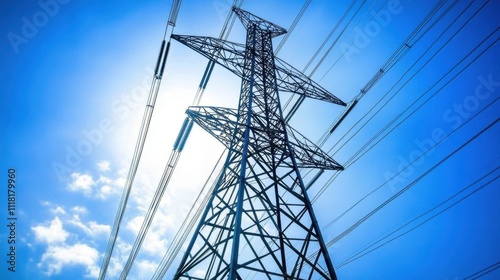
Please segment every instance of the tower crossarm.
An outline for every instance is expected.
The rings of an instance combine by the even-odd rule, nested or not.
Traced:
[[[245,45],[211,37],[182,35],[172,35],[173,39],[187,46],[209,59],[214,61],[235,74],[241,78],[245,78],[243,72]],[[310,98],[324,101],[344,106],[347,104],[335,96],[301,72],[279,58],[275,57],[276,73],[276,84],[279,91],[289,92]],[[259,83],[254,86],[260,88]]]
[[[311,141],[290,126],[287,125],[286,129],[288,134],[289,140],[295,155],[299,162],[297,163],[299,167],[308,168],[319,168],[327,170],[343,170],[344,168],[320,148]]]
[[[233,137],[240,137],[243,133],[244,124],[237,123],[237,110],[228,108],[208,106],[192,106],[186,112],[189,117],[223,144],[227,148],[229,148]],[[321,168],[327,170],[343,170],[343,167],[334,160],[311,141],[287,124],[286,128],[290,144],[296,157],[298,166],[304,168]],[[254,147],[256,151],[260,147]],[[238,131],[234,130],[238,127]],[[256,127],[254,130],[258,130]]]
[[[298,70],[281,59],[275,56],[276,76],[276,80],[279,91],[285,91],[298,94],[307,97],[324,101],[344,106],[347,104],[329,92],[328,91]]]
[[[286,29],[283,28],[275,24],[253,14],[247,11],[234,7],[233,6],[233,10],[239,18],[246,29],[248,29],[250,25],[255,25],[260,30],[266,31],[271,33],[271,37],[275,37],[287,33]]]
[[[203,36],[180,35],[174,34],[171,38],[185,45],[199,53],[205,57],[219,64],[232,72],[241,78],[242,76],[245,45],[211,37]]]
[[[228,108],[207,106],[190,106],[186,112],[187,115],[196,123],[222,143],[226,148],[230,147],[231,140],[237,123],[237,110]]]

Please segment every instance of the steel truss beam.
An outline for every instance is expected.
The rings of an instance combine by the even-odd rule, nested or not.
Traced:
[[[243,72],[245,45],[226,41],[221,39],[210,37],[182,35],[173,35],[172,38],[176,40],[229,70],[241,78],[249,78],[243,76]],[[330,93],[311,79],[295,68],[279,58],[275,57],[276,78],[278,90],[293,93],[307,97],[333,103],[339,105],[346,106],[346,103]]]
[[[232,136],[236,129],[240,130],[236,133],[241,136],[245,125],[241,123],[237,123],[237,110],[228,108],[207,106],[191,106],[186,112],[189,117],[196,123],[212,135],[223,144],[226,148],[230,147]],[[295,156],[298,161],[297,164],[300,168],[319,168],[327,170],[343,170],[343,167],[334,160],[311,141],[290,126],[285,124],[286,131]],[[265,152],[265,144],[259,147],[251,146],[255,152],[261,151]],[[279,131],[270,131],[266,132],[261,128],[261,133],[270,133],[279,134]]]

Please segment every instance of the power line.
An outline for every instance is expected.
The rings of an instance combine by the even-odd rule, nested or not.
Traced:
[[[177,165],[179,159],[194,123],[191,119],[186,118],[179,133],[168,161],[166,165],[162,176],[145,216],[142,224],[125,265],[120,275],[120,279],[125,279],[130,271],[130,270],[151,225],[162,198]],[[193,105],[198,105],[200,102],[214,66],[214,62],[209,62],[207,65],[194,99]],[[234,21],[234,19],[231,10],[227,17],[222,30],[220,34],[219,38],[227,37]],[[238,0],[234,1],[234,5],[241,5],[243,1]],[[231,22],[232,17],[233,21]]]
[[[435,51],[427,61],[423,63],[417,71],[407,80],[404,83],[367,121],[352,135],[341,145],[333,155],[334,155],[340,150],[370,122],[396,95],[400,93],[402,89],[426,67],[453,39],[484,7],[489,1],[488,0],[454,32],[451,37],[446,40],[444,44]],[[405,72],[394,84],[370,110],[361,117],[337,142],[329,151],[332,151],[352,130],[378,106],[383,99],[389,95],[389,94],[417,64],[435,45],[444,35],[471,6],[473,3],[472,1],[459,15],[455,17],[451,23],[441,32],[433,42]],[[456,3],[454,3],[444,12],[447,13]],[[364,95],[362,89],[360,97]],[[441,18],[445,15],[443,15],[438,18]]]
[[[340,25],[345,18],[350,12],[354,7],[357,1],[358,0],[355,0],[351,2],[351,3],[340,19],[335,25],[322,43],[318,48],[314,54],[309,60],[305,67],[303,68],[302,72],[305,72],[323,49]],[[293,96],[291,96],[284,105],[282,109],[286,109],[289,105],[293,99]],[[290,114],[295,110],[293,107],[287,115],[285,119],[288,122],[291,117]]]
[[[485,111],[491,106],[497,102],[500,98],[500,96],[479,111],[474,115],[465,121],[459,126],[454,129],[450,132],[442,137],[439,141],[435,142],[430,148],[425,151],[421,153],[422,154],[410,162],[398,172],[379,186],[364,196],[359,200],[335,218],[329,223],[324,227],[324,229],[328,228],[366,199],[391,181],[402,173],[408,168],[414,164],[412,163],[418,162],[420,159],[425,157],[429,152],[433,150],[439,145],[444,142],[452,135],[467,125],[471,121],[473,120]]]
[[[371,217],[408,190],[415,185],[422,179],[433,171],[443,163],[452,157],[461,150],[476,139],[485,132],[494,126],[500,119],[497,119],[491,123],[461,145],[452,152],[443,158],[438,162],[428,169],[423,173],[402,189],[392,196],[386,200],[374,209],[357,221],[352,225],[327,243],[327,247],[329,247],[343,238],[353,231]],[[308,259],[314,258],[317,254],[312,254]]]
[[[496,263],[491,265],[479,271],[474,273],[471,275],[470,275],[463,279],[465,280],[470,279],[478,279],[483,276],[488,274],[500,268],[500,262],[498,262]]]
[[[360,226],[364,222],[369,218],[379,211],[388,204],[395,199],[405,192],[430,173],[443,163],[453,156],[477,138],[482,134],[491,128],[497,123],[499,119],[497,119],[491,123],[464,143],[459,147],[435,164],[405,187],[385,201],[373,210],[371,211],[343,232],[326,244],[329,247],[335,243]],[[312,258],[316,255],[314,254],[308,258]]]
[[[336,65],[345,54],[345,53],[351,48],[347,47],[329,68],[317,82],[321,82],[327,75]],[[346,35],[346,37],[349,37],[352,33],[355,27],[358,26],[361,21],[369,14],[368,10],[372,10],[371,9],[375,4],[376,0],[374,0],[364,15],[358,19],[358,20],[349,31]],[[389,0],[384,0],[382,3],[374,13],[372,13],[372,17],[367,21],[370,23],[385,5],[388,1]]]
[[[205,182],[202,189],[193,203],[180,228],[176,233],[155,272],[151,278],[158,280],[163,278],[175,258],[178,254],[187,237],[202,213],[215,186],[215,181],[213,182],[211,187],[205,193],[205,190],[209,182],[220,163],[225,153],[222,153],[212,171],[210,175]],[[221,170],[220,170],[217,177],[221,175]],[[201,198],[203,194],[205,194],[202,201]],[[191,216],[192,211],[195,213]]]
[[[386,235],[373,243],[354,255],[350,257],[346,260],[337,265],[337,269],[346,265],[366,255],[399,238],[413,231],[426,223],[431,220],[447,211],[461,202],[475,194],[498,179],[500,175],[498,175],[494,178],[485,183],[471,192],[430,217],[421,222],[413,227],[398,235],[384,242],[377,246],[375,245],[383,241],[383,240],[389,238],[393,234],[402,229],[406,226],[430,213],[455,198],[460,194],[471,187],[479,182],[500,168],[498,166],[491,171],[474,182],[468,185],[452,196],[425,212]]]
[[[352,100],[341,115],[334,121],[330,127],[325,133],[320,140],[321,146],[325,143],[335,130],[352,110],[356,105],[378,82],[386,74],[405,56],[412,47],[418,43],[420,39],[426,35],[430,29],[436,25],[456,4],[458,0],[453,3],[431,23],[431,20],[436,16],[437,12],[441,9],[445,2],[442,0],[436,4],[430,12],[407,37],[372,77],[360,91],[358,95]],[[339,141],[340,142],[373,108],[372,108],[357,122],[346,133]]]
[[[440,1],[434,6],[429,14],[424,18],[391,56],[360,91],[360,93],[349,103],[340,116],[336,119],[319,140],[319,146],[322,147],[335,130],[353,109],[363,96],[388,72],[397,64],[410,49],[413,46],[434,26],[453,8],[458,1],[453,3],[431,23],[432,18],[436,16],[437,12],[441,9],[445,1]],[[336,172],[313,198],[313,202],[325,191],[340,173],[341,172]],[[341,138],[337,144],[373,109],[373,108],[361,119]],[[430,25],[425,30],[426,25]],[[382,6],[378,9],[380,10]],[[334,148],[332,147],[330,151]]]
[[[348,159],[345,164],[345,168],[347,168],[356,162],[377,145],[422,107],[430,100],[440,92],[461,74],[466,69],[472,64],[495,44],[498,42],[498,38],[478,54],[465,66],[439,88],[428,98],[388,131],[391,125],[395,123],[399,119],[419,100],[427,94],[434,87],[438,84],[459,65],[475,52],[480,47],[500,29],[498,28],[491,33],[480,43],[457,63],[429,88],[407,108],[392,119],[384,128],[380,130]],[[341,173],[337,172],[330,179],[320,190],[313,199],[314,202],[331,184],[339,175]],[[386,133],[382,135],[385,131]]]
[[[446,82],[430,96],[419,105],[405,117],[395,125],[375,142],[371,143],[383,133],[405,113],[423,97],[434,87],[437,85],[461,63],[463,62],[496,33],[500,30],[500,28],[498,28],[491,33],[478,45],[453,67],[407,108],[393,119],[361,148],[355,154],[345,166],[348,167],[358,160],[378,144],[403,123],[411,117],[416,112],[424,106],[428,102],[459,76],[464,71],[493,46],[500,40],[498,37],[483,50],[478,54],[465,66]]]
[[[306,0],[301,9],[295,18],[287,32],[278,45],[275,50],[275,54],[278,54],[283,46],[286,42],[293,31],[305,12],[308,8],[312,0]]]
[[[409,189],[415,185],[422,179],[430,173],[465,147],[481,135],[492,127],[497,123],[499,119],[496,120],[483,129],[452,152],[431,167],[402,189],[381,204],[360,219],[343,232],[326,244],[329,246],[340,240],[357,228],[363,223],[391,202],[393,201]]]
[[[316,71],[322,64],[333,48],[347,29],[353,20],[355,18],[366,3],[366,0],[364,0],[357,9],[351,17],[330,46],[315,66],[313,70],[309,73],[308,77],[312,77]],[[357,1],[355,0],[351,4],[342,16],[338,23],[334,27],[328,36],[323,43],[310,60],[303,70],[304,73],[326,44],[337,29],[354,7]],[[297,111],[305,99],[305,96],[300,96],[289,111],[285,117],[285,122],[289,122],[290,120]],[[293,96],[291,96],[284,106],[284,110],[287,107],[293,98]]]
[[[166,43],[167,36],[173,32],[178,13],[181,5],[181,0],[173,0],[168,21],[166,25],[154,75],[142,121],[133,156],[118,209],[115,219],[108,242],[107,248],[100,269],[99,280],[103,280],[106,275],[112,253],[116,242],[120,227],[133,183],[135,178],[142,153],[147,135],[162,78],[170,48],[170,37]]]

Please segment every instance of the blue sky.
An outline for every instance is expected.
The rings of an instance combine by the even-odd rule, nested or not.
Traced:
[[[0,75],[4,90],[1,114],[0,170],[3,174],[0,218],[7,222],[7,169],[16,169],[16,273],[10,272],[4,259],[9,251],[6,226],[0,231],[1,279],[85,279],[97,277],[132,154],[171,2],[167,1],[41,1],[3,1],[0,6],[2,64]],[[377,82],[322,147],[343,165],[394,117],[402,112],[423,93],[430,90],[418,104],[434,93],[439,92],[379,143],[335,178],[313,204],[325,237],[329,241],[423,174],[498,118],[499,105],[495,103],[500,91],[499,44],[494,44],[448,84],[438,91],[448,80],[500,35],[497,31],[475,52],[455,69],[457,63],[500,26],[499,1],[491,1],[420,71],[416,71],[430,55],[452,35],[485,1],[476,1],[460,20],[441,36],[441,32],[467,5],[468,0],[460,3],[416,43],[400,61]],[[336,268],[339,279],[461,279],[498,262],[500,258],[500,190],[498,180],[488,185],[453,207],[399,238],[356,260]],[[492,173],[451,200],[394,234],[405,232],[498,176],[499,156],[499,127],[493,125],[338,242],[328,248],[336,267],[371,243],[438,205],[486,174]],[[351,101],[432,8],[434,1],[375,1],[368,2],[311,78],[346,102]],[[206,64],[205,58],[173,41],[146,145],[109,272],[110,279],[117,278],[156,187],[187,108],[191,104]],[[131,279],[141,279],[152,274],[223,149],[222,145],[195,126],[165,196],[154,223],[130,275]],[[278,55],[301,71],[347,8],[351,1],[314,0]],[[230,5],[228,0],[197,1],[184,0],[174,33],[218,37]],[[308,99],[291,120],[292,125],[316,143],[341,111],[340,107]],[[201,105],[236,107],[240,81],[227,70],[216,66]],[[242,8],[288,29],[305,1],[246,1]],[[326,227],[335,218],[367,194],[385,182],[440,139],[458,127],[457,131],[351,210],[334,224]],[[394,93],[401,87],[396,96],[358,133],[349,139],[357,127],[355,123],[374,107],[386,92]],[[310,190],[313,198],[334,174],[326,172]],[[245,31],[237,21],[229,40],[243,43]],[[499,279],[498,269],[483,279]],[[451,74],[431,88],[450,68]],[[309,75],[318,59],[305,72]],[[414,73],[413,78],[402,88],[403,83]],[[326,46],[339,34],[339,29]],[[428,54],[418,62],[427,49]]]

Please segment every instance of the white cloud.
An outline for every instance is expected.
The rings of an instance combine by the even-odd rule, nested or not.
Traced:
[[[114,181],[114,184],[119,187],[123,187],[125,185],[126,181],[125,177],[120,177]]]
[[[49,276],[56,274],[60,274],[63,266],[81,265],[85,267],[87,274],[84,276],[92,278],[97,278],[99,273],[99,268],[97,263],[99,254],[97,250],[85,244],[79,243],[70,246],[65,244],[63,245],[49,246],[46,251],[42,256],[41,261],[37,266],[45,270],[45,273]]]
[[[57,215],[58,214],[65,215],[66,213],[66,212],[62,207],[58,206],[54,209],[49,210],[52,212],[52,213]]]
[[[105,225],[96,223],[95,221],[90,221],[88,224],[82,223],[78,215],[73,215],[72,219],[68,221],[68,223],[77,227],[84,231],[87,235],[94,237],[100,235],[109,235],[111,231],[109,225]]]
[[[85,277],[98,278],[99,268],[98,263],[99,255],[97,249],[83,243],[77,234],[68,231],[63,228],[63,223],[59,217],[55,217],[50,222],[38,225],[31,228],[34,233],[36,242],[46,243],[47,247],[41,258],[40,262],[37,265],[43,272],[49,276],[61,273],[64,266],[84,266],[86,273]],[[58,206],[50,212],[63,215],[64,225],[71,224],[81,229],[88,235],[92,237],[99,235],[107,235],[111,232],[109,226],[99,224],[93,221],[87,223],[83,223],[77,214],[73,215],[70,220],[66,212],[62,207]],[[86,209],[83,207],[76,206],[71,209],[75,212],[85,213]],[[73,244],[70,244],[69,240],[80,240]]]
[[[121,189],[121,184],[117,183],[117,180],[112,180],[108,178],[105,179],[107,180],[98,180],[104,182],[105,184],[100,187],[97,191],[96,193],[96,197],[100,199],[105,200],[112,195],[115,195],[120,193]]]
[[[144,218],[144,216],[137,216],[135,217],[127,223],[127,229],[128,229],[135,235],[137,235],[143,222]]]
[[[81,206],[75,206],[71,209],[74,213],[85,214],[87,213],[87,209],[85,207]]]
[[[73,177],[73,183],[72,181],[69,185],[68,183],[68,189],[72,191],[83,191],[84,195],[90,196],[92,192],[92,188],[95,184],[94,180],[93,179],[90,175],[77,173],[76,172],[71,174],[72,179]]]
[[[89,223],[89,227],[92,233],[93,231],[94,235],[96,235],[103,234],[107,236],[108,235],[111,233],[110,227],[109,225],[99,224],[94,221],[90,221]]]
[[[107,185],[105,185],[101,187],[98,195],[100,198],[104,200],[110,195],[115,192],[114,191],[113,188]]]
[[[90,220],[87,215],[93,210],[83,207],[85,200],[79,205],[56,205],[51,202],[43,202],[54,216],[58,217],[32,228],[37,242],[35,246],[42,242],[46,244],[45,250],[38,263],[40,270],[49,276],[64,273],[66,267],[76,266],[83,267],[86,271],[86,276],[96,278],[99,272],[97,263],[102,257],[99,250],[103,250],[101,241],[111,233],[110,225],[99,223],[95,220]],[[157,178],[151,178],[150,174],[143,174],[136,178],[130,199],[130,208],[133,212],[124,217],[122,225],[133,233],[132,240],[118,238],[108,269],[107,276],[113,278],[120,274],[131,250],[131,245],[142,224],[145,214],[157,185]],[[95,173],[74,172],[71,176],[71,181],[67,186],[68,191],[76,192],[84,195],[84,199],[97,199],[101,200],[114,199],[121,193],[126,180],[127,170],[112,170],[109,163],[99,162]],[[134,273],[138,273],[140,280],[145,275],[150,275],[158,265],[152,262],[160,257],[165,253],[168,242],[166,238],[168,230],[172,229],[173,222],[179,217],[166,215],[160,206],[141,249],[145,254],[146,259],[138,258],[135,265]],[[114,172],[105,173],[107,167]],[[81,254],[74,253],[81,250]]]
[[[145,251],[155,256],[163,256],[167,250],[167,240],[163,238],[162,239],[162,235],[160,231],[154,229],[150,229],[148,232],[146,239],[143,243],[142,246]]]
[[[165,237],[167,228],[170,228],[171,225],[170,218],[165,216],[158,212],[155,217],[155,221],[152,227],[150,227],[147,233],[146,238],[142,245],[142,249],[152,255],[157,256],[163,256],[167,249],[167,240]],[[144,216],[137,216],[130,220],[127,224],[127,229],[131,231],[135,236],[137,236],[144,220]]]
[[[136,262],[137,267],[140,272],[140,275],[153,275],[153,274],[158,266],[158,263],[147,260],[140,260]]]
[[[86,196],[100,199],[105,200],[112,195],[119,194],[121,189],[125,182],[125,178],[121,177],[114,179],[104,176],[99,176],[97,180],[94,180],[92,176],[88,174],[83,174],[75,172],[71,174],[73,181],[68,184],[68,189],[72,191],[81,192]]]
[[[42,201],[41,204],[43,206],[49,206],[52,204],[50,202],[46,201]]]
[[[122,188],[125,184],[125,178],[123,177],[119,177],[116,179],[112,179],[107,177],[101,176],[100,177],[97,181],[97,183],[102,184],[96,191],[95,197],[96,197],[102,200],[107,200],[110,196],[115,195],[121,193]]]
[[[62,223],[58,217],[55,217],[48,226],[40,225],[31,228],[35,235],[35,239],[40,242],[45,242],[49,244],[56,243],[60,243],[65,241],[68,236],[68,232],[63,229]]]
[[[97,167],[98,167],[100,171],[109,171],[110,169],[110,162],[108,161],[101,161],[97,163]]]
[[[110,184],[114,181],[112,179],[105,176],[100,176],[98,180],[97,179],[97,183]]]

